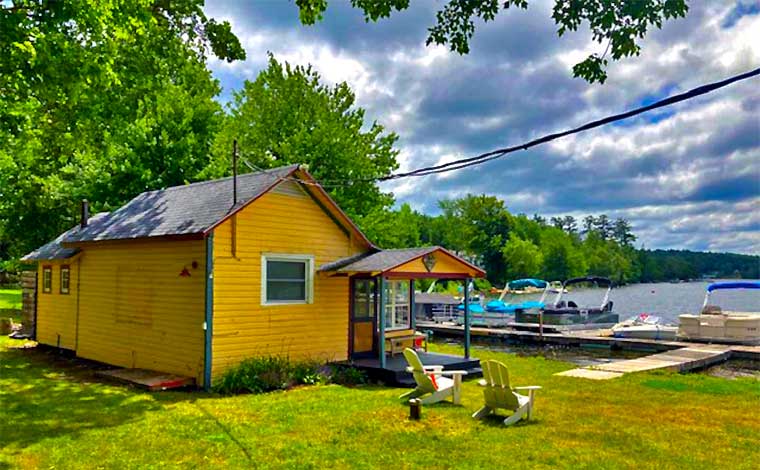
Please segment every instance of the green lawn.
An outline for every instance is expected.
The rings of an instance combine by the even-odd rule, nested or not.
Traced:
[[[22,305],[21,290],[19,289],[0,289],[0,309],[21,309]],[[12,315],[11,317],[16,323],[21,321],[20,315]]]
[[[499,358],[509,365],[514,385],[544,385],[537,398],[535,421],[505,429],[499,420],[473,421],[469,415],[481,405],[482,394],[475,382],[464,383],[463,406],[441,404],[424,407],[422,421],[407,422],[407,408],[396,401],[399,389],[370,386],[350,388],[335,385],[306,387],[271,394],[223,397],[198,392],[147,393],[94,381],[90,371],[77,363],[41,351],[8,349],[22,343],[0,338],[0,467],[43,468],[215,467],[320,468],[679,468],[759,468],[760,464],[760,382],[753,378],[730,380],[701,375],[639,374],[604,382],[553,376],[557,372],[574,366],[563,362],[477,350],[480,358]],[[456,353],[456,347],[437,345],[434,349]]]
[[[21,309],[21,295],[22,293],[20,289],[0,289],[0,309],[12,309],[10,308]]]

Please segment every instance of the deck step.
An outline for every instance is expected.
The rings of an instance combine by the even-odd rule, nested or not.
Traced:
[[[160,391],[185,387],[195,385],[195,379],[151,370],[135,368],[124,368],[120,369],[114,369],[95,372],[98,376],[134,385],[152,391]]]
[[[370,380],[383,382],[389,385],[403,387],[413,387],[415,383],[411,373],[406,372],[407,363],[402,354],[387,356],[385,367],[381,366],[377,358],[356,359],[352,361],[342,361],[335,364],[356,368],[365,372]],[[455,355],[418,351],[419,359],[426,365],[442,365],[445,370],[463,370],[467,371],[466,379],[482,376],[479,358],[467,358]]]

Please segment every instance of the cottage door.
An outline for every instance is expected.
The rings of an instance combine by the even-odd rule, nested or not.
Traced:
[[[374,278],[353,278],[351,282],[351,310],[350,343],[352,357],[370,356],[375,349],[375,340],[377,303],[378,295],[376,282]]]

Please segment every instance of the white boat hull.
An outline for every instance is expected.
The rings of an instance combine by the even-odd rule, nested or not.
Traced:
[[[685,314],[680,316],[680,325],[678,336],[685,340],[747,344],[760,344],[760,314],[729,312],[695,315]]]
[[[617,326],[612,328],[614,336],[620,338],[642,339],[663,340],[675,340],[678,331],[678,327],[661,325],[633,325],[631,326]]]

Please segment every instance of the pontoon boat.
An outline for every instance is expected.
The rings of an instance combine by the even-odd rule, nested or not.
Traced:
[[[542,322],[546,325],[553,325],[572,326],[582,328],[609,328],[619,322],[619,316],[612,311],[613,303],[609,299],[612,283],[608,278],[590,276],[565,280],[553,304],[548,304],[540,311],[543,317]],[[608,287],[600,306],[580,306],[572,300],[562,300],[563,295],[567,292],[569,286],[583,283],[590,283],[602,287]],[[533,311],[517,311],[515,321],[519,324],[539,324],[539,312]]]
[[[717,290],[760,289],[760,281],[733,281],[729,282],[718,282],[708,285],[701,313],[697,315],[691,314],[684,314],[679,316],[680,323],[678,333],[678,337],[685,340],[747,344],[760,344],[760,312],[745,312],[723,311],[719,306],[709,304],[711,293]]]
[[[486,305],[485,310],[489,312],[513,314],[518,310],[522,310],[540,308],[544,308],[544,301],[548,291],[549,284],[545,281],[537,279],[517,279],[509,282],[502,291],[498,299],[489,301]],[[511,291],[528,288],[544,289],[541,298],[537,301],[527,301],[519,303],[507,303],[503,300],[506,294]]]

